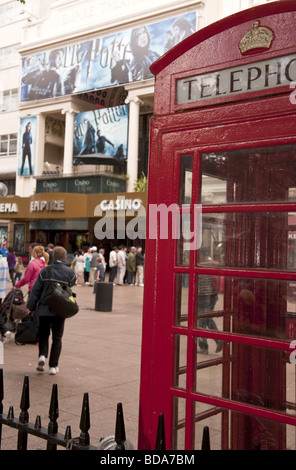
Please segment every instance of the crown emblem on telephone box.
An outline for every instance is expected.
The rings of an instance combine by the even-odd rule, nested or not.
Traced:
[[[273,38],[274,40],[274,35],[272,31],[268,28],[260,25],[260,21],[255,21],[252,28],[246,32],[240,41],[239,46],[240,50],[242,54],[255,49],[263,49],[261,48],[268,49],[271,45]]]

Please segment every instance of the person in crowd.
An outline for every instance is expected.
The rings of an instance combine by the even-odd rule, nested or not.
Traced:
[[[43,246],[38,246],[38,245],[33,248],[32,255],[33,259],[29,263],[24,274],[23,278],[19,281],[15,283],[15,288],[19,288],[27,284],[28,284],[28,290],[30,295],[35,282],[41,269],[45,267],[46,265],[44,258],[45,251]]]
[[[208,313],[210,315],[202,317],[198,321],[198,326],[205,329],[218,330],[217,326],[214,320],[211,316],[211,312],[214,311],[218,299],[217,276],[200,275],[198,285],[198,314]],[[215,264],[209,255],[209,247],[201,247],[199,251],[200,257],[200,266],[214,266]],[[199,337],[199,353],[208,354],[208,345],[207,338]],[[216,344],[216,353],[221,352],[223,343],[221,341],[215,340]]]
[[[97,264],[97,255],[98,257],[97,251],[97,247],[95,246],[91,247],[92,257],[90,261],[90,266],[89,283],[92,287],[93,286],[95,281],[96,268]]]
[[[43,259],[44,259],[46,267],[47,265],[48,267],[50,257],[47,251],[44,251]]]
[[[142,286],[144,286],[144,256],[142,252],[142,247],[138,247],[136,253],[135,258],[136,256],[136,278],[135,285]]]
[[[52,257],[54,246],[54,245],[50,243],[47,245],[47,249],[46,251],[49,255],[49,259],[48,264],[50,265],[52,262]]]
[[[56,314],[43,300],[48,288],[49,278],[49,270],[45,268],[40,271],[38,275],[28,300],[27,306],[30,311],[34,313],[35,320],[38,325],[38,350],[39,354],[37,368],[37,372],[44,372],[45,363],[49,353],[49,338],[51,332],[52,334],[52,343],[49,358],[49,374],[54,375],[59,372],[59,363],[62,347],[62,339],[64,331],[65,320]],[[53,251],[53,260],[51,266],[51,277],[62,282],[66,282],[72,287],[76,282],[76,276],[72,269],[66,265],[67,252],[62,246],[56,246]]]
[[[105,272],[104,268],[103,261],[102,257],[99,254],[96,259],[97,263],[96,270],[94,288],[93,293],[96,293],[96,284],[99,282],[104,282],[105,276]]]
[[[6,286],[8,274],[8,267],[7,258],[1,255],[0,256],[0,306],[1,304],[3,299],[5,298],[6,294]]]
[[[16,261],[15,268],[15,274],[14,278],[13,285],[21,279],[22,275],[23,274],[25,269],[24,266],[23,261],[21,257],[22,256],[18,256]]]
[[[100,255],[102,259],[102,263],[104,267],[104,279],[105,277],[106,267],[105,254],[105,250],[106,249],[102,248],[100,249],[99,250],[99,255]]]
[[[135,258],[136,249],[135,247],[131,247],[130,251],[127,258],[127,263],[126,267],[127,273],[127,284],[133,286],[135,281],[136,265],[136,256]]]
[[[38,243],[34,242],[32,242],[31,244],[30,242],[29,249],[29,262],[33,260],[34,259],[33,252],[34,247],[38,246]]]
[[[13,284],[14,286],[14,277],[16,260],[16,256],[13,247],[9,246],[8,249],[7,259],[8,267],[10,278],[10,280]]]
[[[83,252],[82,250],[78,250],[78,251],[73,261],[74,269],[74,273],[76,274],[77,280],[77,286],[81,286],[83,282],[84,276],[84,266],[85,268]]]
[[[84,254],[84,281],[86,285],[89,285],[90,264],[90,261],[92,257],[92,252],[90,246],[87,251]]]
[[[118,285],[124,285],[124,278],[126,271],[126,254],[127,248],[123,245],[121,245],[117,257],[117,271],[118,279],[117,277]]]
[[[2,242],[2,246],[0,250],[0,255],[2,255],[2,256],[7,258],[8,252],[7,243],[8,242],[4,241]]]
[[[97,258],[97,262],[96,277],[96,281],[101,282],[103,282],[105,277],[105,272],[104,267],[103,260],[101,255],[100,254]]]
[[[114,245],[109,255],[109,263],[110,271],[109,278],[109,282],[113,282],[114,283],[115,278],[117,274],[117,261],[118,247]]]

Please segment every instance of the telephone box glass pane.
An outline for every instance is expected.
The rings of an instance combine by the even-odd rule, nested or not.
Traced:
[[[286,280],[234,277],[230,276],[198,275],[196,293],[196,315],[195,324],[197,328],[228,332],[287,341],[296,340],[296,295],[293,281]],[[215,291],[218,284],[220,291]]]
[[[182,389],[186,389],[186,384],[187,362],[187,336],[183,335],[175,335],[174,354],[175,354],[174,367],[174,386]]]
[[[276,450],[280,449],[295,450],[295,427],[282,423],[278,423],[268,419],[254,416],[244,413],[228,410],[221,411],[221,408],[215,407],[201,403],[196,403],[195,430],[195,435],[194,450],[201,450],[203,430],[206,425],[209,429],[211,450]]]
[[[190,205],[192,198],[192,173],[193,155],[182,155],[181,158],[180,181],[180,186],[179,205]]]
[[[287,270],[296,270],[296,212],[236,212],[232,213],[202,213],[202,246],[198,253],[198,265],[202,265],[204,261],[203,250],[214,262],[213,267],[259,268]]]
[[[199,403],[195,402],[195,415],[194,450],[201,450],[204,430],[205,426],[209,427],[210,445],[211,450],[222,450],[221,446],[222,418],[223,413],[220,408],[217,408],[204,403]]]
[[[295,170],[296,158],[296,145],[288,145],[232,150],[220,152],[205,153],[201,154],[201,184],[202,186],[200,202],[204,204],[219,204],[261,202],[279,202],[295,200],[296,188],[296,174]]]
[[[200,354],[198,347],[199,338],[196,338],[197,351],[196,358],[196,369],[195,392],[230,400],[291,415],[295,415],[296,402],[295,397],[290,390],[290,386],[295,383],[295,364],[290,364],[291,352],[269,348],[265,348],[254,345],[235,342],[223,342],[223,355],[216,354],[214,349],[210,350],[208,355]],[[213,343],[213,339],[207,338],[208,343]]]
[[[179,227],[180,235],[177,239],[177,260],[176,258],[177,265],[188,266],[190,257],[190,249],[188,241],[190,239],[191,219],[191,215],[189,207],[192,202],[192,177],[193,155],[181,155],[180,160],[180,175],[179,198],[179,204],[180,208],[179,217]]]
[[[176,273],[176,298],[175,307],[175,325],[180,326],[188,326],[188,305],[189,283],[189,274]]]
[[[185,428],[186,406],[186,399],[178,397],[173,397],[173,449],[180,450],[184,449],[185,441]]]
[[[190,262],[190,250],[191,244],[190,240],[191,222],[191,215],[190,211],[186,211],[186,209],[181,209],[179,219],[180,228],[179,229],[179,236],[177,239],[177,255],[176,262],[177,260],[177,265],[182,266],[189,266]]]

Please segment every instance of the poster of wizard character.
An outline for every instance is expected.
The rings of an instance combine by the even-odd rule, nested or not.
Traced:
[[[18,175],[25,176],[32,176],[34,173],[35,151],[36,131],[36,117],[31,116],[20,119],[20,124],[19,143],[18,158]]]
[[[128,105],[123,105],[107,108],[101,108],[97,110],[79,113],[75,115],[74,126],[74,138],[73,165],[90,164],[98,164],[117,165],[122,166],[126,160],[127,154],[128,128]]]

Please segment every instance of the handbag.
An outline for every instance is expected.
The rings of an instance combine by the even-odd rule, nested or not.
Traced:
[[[14,321],[18,319],[23,319],[29,314],[29,310],[28,310],[25,302],[22,302],[24,303],[18,305],[16,304],[13,305],[11,311],[11,319]]]
[[[17,324],[15,336],[15,342],[17,345],[36,344],[37,344],[38,340],[37,329],[36,324],[34,320],[31,316],[27,316],[24,320]]]
[[[76,295],[77,294],[73,293],[68,283],[64,283],[61,281],[55,280],[51,278],[51,267],[48,265],[47,269],[49,273],[49,277],[50,285],[46,292],[44,298],[44,302],[59,316],[64,319],[70,318],[78,313],[79,309],[78,305],[75,299]]]
[[[22,320],[28,316],[30,312],[25,301],[25,297],[28,295],[28,291],[24,296],[20,295],[15,297],[14,298],[11,305],[11,317],[12,321],[18,320]]]

